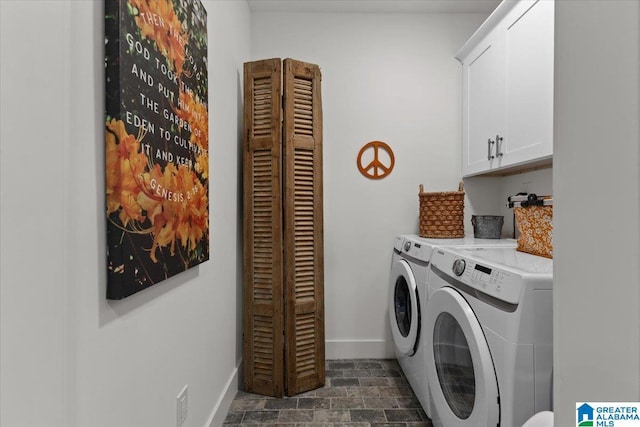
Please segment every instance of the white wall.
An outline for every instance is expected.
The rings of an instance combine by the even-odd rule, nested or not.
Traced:
[[[70,194],[66,187],[68,180],[70,123],[68,119],[69,101],[65,95],[69,88],[68,68],[69,4],[39,2],[36,9],[32,3],[1,1],[0,6],[0,61],[2,68],[0,75],[0,248],[0,409],[0,424],[4,427],[49,425],[59,427],[65,426],[68,382],[67,357],[71,352],[68,326],[74,305],[69,300],[70,291],[66,232],[69,225],[66,209]]]
[[[241,359],[241,248],[240,187],[241,83],[242,63],[249,58],[250,17],[246,2],[204,1],[209,20],[209,98],[211,158],[210,169],[211,261],[119,302],[105,300],[105,259],[103,119],[103,2],[97,1],[1,1],[1,97],[0,220],[1,246],[0,269],[0,367],[2,374],[0,393],[0,424],[5,427],[49,426],[53,427],[176,426],[176,397],[184,385],[189,385],[189,413],[185,427],[220,425],[237,387],[237,369]]]
[[[478,14],[340,14],[270,13],[252,13],[251,55],[254,60],[275,57],[290,57],[320,65],[323,77],[324,145],[325,290],[327,357],[391,357],[392,353],[387,316],[388,275],[394,234],[418,232],[418,185],[423,182],[427,191],[455,190],[460,179],[461,97],[461,66],[454,58],[455,53],[487,16]],[[355,163],[360,147],[371,140],[382,140],[391,146],[395,154],[395,169],[387,178],[375,181],[361,176]]]
[[[639,145],[640,5],[637,1],[580,2],[558,1],[556,7],[554,174],[554,346],[554,394],[555,426],[575,425],[575,404],[587,401],[640,401],[640,304],[639,229],[640,207]]]

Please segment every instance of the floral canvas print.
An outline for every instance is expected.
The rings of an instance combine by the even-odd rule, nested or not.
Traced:
[[[106,95],[105,130],[106,160],[107,280],[107,298],[121,299],[195,266],[209,259],[209,199],[208,189],[209,167],[207,46],[207,14],[200,0],[105,0],[105,63]]]

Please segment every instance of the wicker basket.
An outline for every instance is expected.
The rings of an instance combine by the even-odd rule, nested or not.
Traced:
[[[419,192],[420,209],[419,218],[419,234],[421,237],[434,238],[457,238],[464,237],[464,196],[463,185],[461,181],[458,191],[446,192],[424,192],[423,185],[420,185]]]

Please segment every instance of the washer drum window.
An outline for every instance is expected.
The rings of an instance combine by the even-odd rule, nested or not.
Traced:
[[[476,391],[475,384],[475,375],[471,353],[467,341],[459,324],[451,314],[445,312],[440,314],[436,321],[434,329],[433,346],[436,369],[442,391],[449,406],[455,415],[461,419],[467,419],[471,414],[474,408]]]
[[[399,276],[396,282],[394,294],[394,303],[396,323],[401,334],[404,338],[408,336],[411,328],[411,300],[410,289],[404,276]]]
[[[397,352],[403,356],[412,356],[415,354],[419,337],[420,323],[420,315],[418,291],[416,281],[410,266],[405,260],[399,260],[393,263],[389,284],[389,309],[388,311],[390,326]]]

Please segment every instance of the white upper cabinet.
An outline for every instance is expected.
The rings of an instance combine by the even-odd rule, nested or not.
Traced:
[[[482,172],[497,167],[500,159],[495,156],[496,152],[495,141],[497,135],[503,133],[504,127],[505,104],[504,99],[505,95],[504,76],[505,76],[503,35],[496,31],[490,33],[470,52],[464,65],[463,78],[464,107],[463,112],[463,140],[471,142],[463,144],[462,150],[464,159],[463,168],[467,174]]]
[[[469,176],[487,173],[515,171],[537,164],[550,163],[553,151],[553,53],[554,7],[553,0],[522,0],[518,1],[504,1],[456,55],[463,65],[463,115],[462,176]]]

